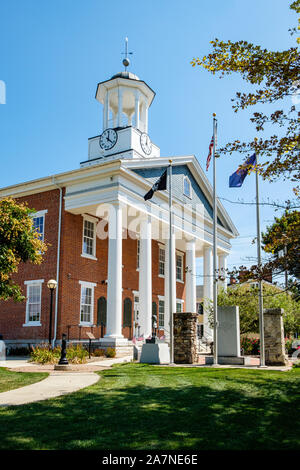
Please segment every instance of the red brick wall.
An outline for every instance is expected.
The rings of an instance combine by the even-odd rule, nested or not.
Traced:
[[[60,276],[58,290],[58,320],[57,339],[61,338],[62,333],[69,333],[70,339],[87,338],[86,332],[91,331],[91,327],[83,327],[79,331],[80,313],[80,300],[81,286],[78,281],[98,283],[94,290],[94,325],[97,321],[97,299],[102,296],[107,297],[107,259],[108,241],[97,238],[96,247],[96,253],[97,261],[81,257],[82,246],[83,216],[65,212],[63,207],[62,215],[61,241]],[[0,333],[7,339],[39,340],[48,338],[50,295],[46,282],[51,278],[56,279],[56,267],[57,245],[59,202],[59,190],[54,190],[18,199],[26,202],[37,211],[47,209],[49,213],[45,214],[45,241],[50,244],[43,263],[39,266],[28,264],[21,264],[18,274],[14,278],[22,287],[25,295],[24,280],[45,279],[42,288],[42,298],[41,327],[23,327],[25,320],[26,303],[0,302]],[[133,291],[139,291],[139,273],[137,269],[137,241],[130,236],[123,240],[123,277],[122,281],[123,291],[123,306],[125,298],[130,298],[132,302],[132,326],[133,324],[133,310],[134,298]],[[152,262],[153,278],[152,285],[153,293],[152,300],[156,302],[158,311],[158,295],[164,296],[164,279],[158,277],[159,261],[159,246],[157,241],[152,240]],[[177,298],[185,298],[184,284],[177,282]],[[122,334],[126,337],[131,337],[132,333],[128,328],[123,328]],[[100,337],[101,333],[100,327],[96,327],[92,329],[96,337]],[[54,327],[54,307],[53,309],[53,329]]]
[[[48,210],[47,214],[45,214],[44,237],[44,241],[49,244],[47,252],[44,257],[44,262],[40,265],[34,265],[30,263],[22,263],[19,267],[18,273],[14,274],[14,279],[21,287],[25,296],[26,294],[26,287],[23,281],[44,279],[42,286],[41,327],[24,327],[26,310],[26,302],[18,303],[11,301],[0,301],[0,333],[6,339],[26,339],[30,340],[35,339],[39,340],[48,337],[50,294],[47,285],[47,281],[52,278],[56,278],[57,237],[58,231],[59,199],[59,191],[58,189],[16,199],[19,202],[27,202],[29,207],[37,211]]]

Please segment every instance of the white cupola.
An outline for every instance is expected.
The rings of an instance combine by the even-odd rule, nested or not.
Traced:
[[[101,135],[93,137],[88,140],[88,160],[81,162],[81,166],[93,165],[102,161],[102,159],[135,159],[156,158],[160,156],[160,148],[154,144],[148,134],[148,112],[156,93],[143,81],[134,74],[126,70],[130,63],[128,56],[128,40],[126,37],[126,56],[123,62],[125,70],[114,75],[108,80],[98,83],[96,93],[96,100],[102,104],[103,108],[103,126]]]
[[[98,84],[96,94],[96,98],[103,106],[103,131],[109,128],[120,128],[132,126],[144,133],[148,133],[148,110],[155,96],[154,92],[144,81],[140,80],[137,76],[130,72],[124,71],[112,76],[110,80],[105,81]]]

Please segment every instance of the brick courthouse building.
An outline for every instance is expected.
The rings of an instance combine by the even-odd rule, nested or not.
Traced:
[[[48,279],[56,279],[58,284],[55,292],[52,339],[60,340],[62,333],[67,333],[70,340],[86,339],[90,330],[105,345],[122,346],[135,336],[150,336],[152,329],[152,314],[156,312],[160,331],[168,340],[169,332],[168,304],[172,301],[173,311],[196,311],[196,257],[203,257],[203,291],[204,299],[212,299],[212,242],[213,238],[212,203],[212,188],[195,156],[172,156],[175,242],[172,282],[176,285],[174,298],[169,300],[168,289],[168,219],[168,191],[157,191],[151,200],[145,202],[143,197],[169,164],[169,157],[161,157],[159,147],[153,143],[148,135],[148,110],[156,94],[147,84],[132,73],[122,72],[97,85],[96,98],[103,106],[103,130],[101,135],[88,139],[88,158],[81,162],[79,169],[0,189],[0,197],[11,196],[21,202],[25,202],[36,211],[33,216],[34,224],[49,247],[41,265],[22,264],[14,278],[23,287],[26,303],[0,302],[0,333],[8,343],[23,344],[47,341],[49,328],[50,293],[47,285]],[[238,234],[224,207],[218,201],[218,257],[220,270],[226,270],[226,258],[230,250],[230,240]],[[204,313],[204,337],[212,336],[206,307]]]

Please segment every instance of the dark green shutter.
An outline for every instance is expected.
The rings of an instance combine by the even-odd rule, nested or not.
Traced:
[[[126,327],[131,327],[132,325],[132,302],[130,298],[126,298],[124,301],[124,307],[123,322],[123,326]]]
[[[104,325],[102,326],[106,326],[107,318],[107,302],[105,297],[101,297],[98,299],[97,306],[97,325],[99,326]]]

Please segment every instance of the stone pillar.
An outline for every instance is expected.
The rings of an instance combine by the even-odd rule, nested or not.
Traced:
[[[203,294],[204,300],[203,318],[204,332],[204,337],[212,341],[213,339],[213,331],[209,324],[208,318],[212,305],[211,301],[213,300],[213,250],[211,246],[205,246],[203,250],[203,268],[204,282],[203,280],[204,288]]]
[[[120,86],[118,89],[118,127],[122,127],[122,119],[123,101],[123,90]]]
[[[196,269],[195,246],[195,240],[191,240],[186,243],[186,263],[187,267],[186,278],[186,296],[185,311],[192,312],[196,313]]]
[[[169,295],[169,244],[170,240],[166,238],[165,247],[165,280],[164,287],[165,309],[165,325],[164,330],[167,342],[169,340],[170,334],[170,317],[169,300],[170,302]],[[172,253],[173,267],[172,280],[173,288],[172,311],[176,313],[176,267],[175,244],[175,234],[173,234],[173,248]]]
[[[140,239],[139,272],[139,317],[141,330],[140,333],[146,338],[152,335],[152,253],[151,222],[151,218],[149,217],[142,220],[140,226]]]
[[[218,275],[225,279],[221,280],[219,279],[218,285],[220,290],[222,287],[226,292],[227,290],[227,255],[225,254],[220,254],[218,258]]]
[[[275,308],[271,309],[264,309],[264,330],[265,352],[265,361],[266,365],[287,365],[287,360],[285,354],[285,346],[284,335],[283,318],[284,310],[280,308]]]
[[[190,364],[198,362],[197,347],[197,313],[185,313],[174,313],[174,362],[178,364]]]
[[[126,341],[122,334],[122,206],[119,201],[109,206],[109,230],[108,253],[108,274],[107,297],[107,325],[106,334],[102,341],[104,342],[121,343]]]

